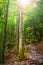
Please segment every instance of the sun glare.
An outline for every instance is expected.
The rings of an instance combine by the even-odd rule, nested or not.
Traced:
[[[30,0],[19,0],[19,2],[22,6],[29,5],[30,4]]]
[[[41,1],[39,0],[18,0],[18,5],[21,6],[26,7],[24,6],[29,6],[30,8],[33,7],[37,7],[38,5],[38,1]]]

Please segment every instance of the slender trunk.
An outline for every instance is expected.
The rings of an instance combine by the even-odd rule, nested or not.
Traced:
[[[19,43],[19,24],[18,22],[17,24],[17,53],[18,55]],[[17,21],[19,22],[19,20]]]
[[[18,17],[17,22],[15,30],[16,28],[16,33],[15,31],[16,35],[16,54],[18,54],[19,44],[19,25],[18,21],[19,23],[19,19]]]
[[[9,0],[8,0],[6,8],[6,13],[5,17],[4,26],[3,38],[3,43],[2,47],[3,45],[2,57],[2,61],[4,64],[4,53],[5,49],[6,37],[6,32],[7,24],[8,12],[9,4]]]
[[[22,28],[22,6],[20,4],[18,8],[19,8],[19,23],[18,21],[19,25],[18,29],[19,31],[17,32],[19,32],[18,36],[19,34],[18,38],[20,39],[18,39],[19,41],[19,46],[18,55],[19,59],[23,59],[24,57],[24,51],[23,47],[24,49],[23,44],[23,39]]]

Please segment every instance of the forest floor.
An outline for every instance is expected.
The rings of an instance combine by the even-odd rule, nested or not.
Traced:
[[[14,53],[14,48],[11,50],[9,50],[10,54],[9,53],[5,54],[7,57],[6,56],[7,60],[6,58],[4,65],[43,65],[43,41],[39,41],[41,42],[35,44],[31,44],[25,45],[25,53],[24,54],[26,59],[22,61],[20,60],[17,61],[15,60],[16,56]],[[7,54],[8,55],[10,56],[8,58]]]

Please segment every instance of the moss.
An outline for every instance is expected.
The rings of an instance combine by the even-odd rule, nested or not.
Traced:
[[[20,48],[19,51],[18,55],[18,59],[23,60],[25,58],[24,55],[24,48]]]

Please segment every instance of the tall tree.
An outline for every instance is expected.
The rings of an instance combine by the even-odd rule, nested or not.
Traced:
[[[24,49],[23,45],[24,47],[23,43],[23,39],[22,28],[22,6],[19,2],[18,9],[18,13],[19,11],[18,18],[19,16],[18,27],[18,39],[19,37],[18,41],[19,45],[18,54],[19,59],[23,59],[24,57],[24,51],[23,47]]]
[[[8,12],[9,4],[9,0],[8,0],[6,6],[6,12],[5,17],[4,26],[3,37],[3,47],[2,56],[2,60],[4,64],[4,54],[5,48],[6,38],[6,34],[7,24]]]

